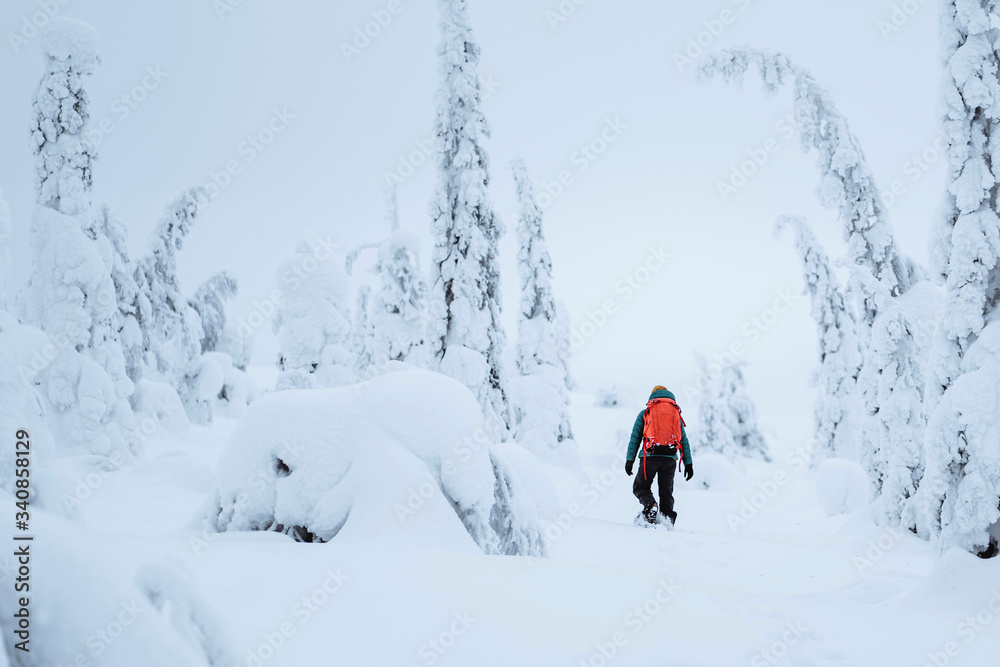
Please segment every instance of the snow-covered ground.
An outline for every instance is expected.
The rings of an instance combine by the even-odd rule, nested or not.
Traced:
[[[579,477],[556,467],[545,467],[561,505],[544,521],[548,558],[485,556],[460,539],[395,539],[399,525],[347,531],[325,544],[305,544],[275,532],[206,533],[200,525],[215,482],[215,467],[237,422],[222,418],[211,427],[193,426],[184,437],[158,431],[146,444],[139,463],[103,477],[80,502],[80,525],[44,515],[36,519],[37,530],[60,536],[49,543],[74,553],[39,555],[35,575],[39,582],[81,576],[92,582],[137,580],[146,592],[158,581],[184,581],[201,599],[188,605],[213,622],[216,635],[201,643],[243,666],[384,665],[671,665],[845,665],[849,666],[993,665],[1000,650],[1000,564],[954,550],[939,558],[927,541],[876,527],[865,508],[830,518],[817,496],[815,476],[807,470],[809,421],[775,413],[762,416],[775,462],[747,461],[742,472],[719,458],[693,452],[697,474],[692,482],[678,482],[676,530],[646,529],[632,525],[638,508],[622,465],[627,432],[640,405],[599,409],[592,395],[573,394],[572,415],[585,473]],[[61,596],[60,605],[85,607],[95,634],[62,632],[61,655],[108,659],[139,630],[115,625],[117,605],[107,612],[92,600],[112,595],[104,590],[88,601],[79,595]],[[372,480],[369,484],[389,502],[409,503],[419,514],[421,495]],[[422,531],[436,531],[433,521],[413,522]],[[38,614],[74,613],[40,606]],[[114,629],[109,643],[94,637]],[[172,596],[172,614],[184,596]]]

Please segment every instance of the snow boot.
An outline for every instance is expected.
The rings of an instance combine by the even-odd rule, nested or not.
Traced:
[[[642,515],[647,523],[655,525],[657,522],[658,509],[656,504],[650,504],[643,509]]]

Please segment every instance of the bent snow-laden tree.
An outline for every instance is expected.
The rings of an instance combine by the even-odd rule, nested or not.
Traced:
[[[997,47],[999,11],[993,2],[952,0],[947,7],[943,34],[947,70],[945,132],[949,145],[950,180],[942,219],[935,232],[935,273],[945,286],[946,300],[942,325],[929,381],[928,399],[932,413],[926,441],[926,469],[919,494],[923,514],[919,532],[936,539],[942,549],[957,547],[985,555],[995,555],[1000,534],[1000,395],[1000,222],[996,210],[1000,184],[995,161],[1000,145],[1000,51]]]
[[[518,264],[521,288],[521,299],[518,317],[517,366],[519,376],[512,382],[517,440],[545,462],[572,464],[576,457],[569,415],[569,400],[567,362],[568,351],[562,343],[559,317],[552,287],[552,265],[543,231],[542,213],[535,200],[534,189],[524,159],[516,159],[512,166],[520,207],[517,231],[519,245]]]
[[[198,380],[203,334],[201,318],[183,295],[178,279],[176,254],[180,250],[200,211],[200,201],[206,201],[202,188],[194,188],[184,193],[167,206],[163,217],[151,235],[146,255],[139,260],[135,277],[139,288],[139,297],[136,309],[143,334],[147,367],[155,368],[177,392],[190,419],[199,423],[211,421],[211,407],[209,401],[198,392]]]
[[[479,48],[473,39],[465,0],[439,0],[443,34],[440,50],[442,84],[439,93],[437,141],[440,149],[439,182],[432,210],[435,242],[432,271],[433,314],[431,318],[430,349],[442,372],[461,381],[473,391],[483,407],[491,435],[504,438],[511,425],[507,383],[501,359],[505,340],[501,319],[500,276],[497,245],[504,226],[495,213],[488,194],[488,159],[483,145],[489,134],[488,124],[480,109]]]
[[[915,326],[898,300],[922,275],[923,271],[899,252],[886,210],[861,146],[829,95],[806,70],[791,63],[783,54],[740,47],[708,57],[700,66],[700,75],[709,78],[718,72],[725,81],[740,83],[749,67],[755,64],[761,74],[766,92],[773,95],[788,79],[794,84],[795,116],[804,150],[817,149],[821,178],[818,192],[822,204],[839,212],[853,270],[849,288],[859,306],[859,340],[865,353],[858,384],[864,404],[862,462],[883,500],[883,515],[888,524],[900,524],[903,512],[922,474],[921,449],[926,421],[922,400],[923,374],[914,339]],[[883,488],[892,469],[894,478],[889,488]]]
[[[47,67],[34,101],[34,124],[32,131],[36,160],[35,184],[37,205],[31,227],[32,276],[19,304],[22,321],[36,326],[47,334],[52,344],[36,356],[39,367],[23,370],[38,377],[57,445],[70,451],[107,455],[117,452],[128,455],[124,433],[131,427],[133,416],[128,400],[134,387],[126,372],[124,355],[118,337],[120,328],[113,271],[113,245],[103,233],[100,218],[91,201],[93,153],[85,138],[89,113],[89,99],[82,83],[98,63],[96,30],[83,23],[59,16],[41,40]]]
[[[704,358],[698,355],[697,359],[702,375],[700,382],[702,389],[696,445],[700,451],[715,451],[731,459],[735,455],[771,461],[769,450],[758,425],[756,406],[748,394],[743,373],[744,364],[735,363],[711,370]]]
[[[218,351],[224,346],[224,333],[226,325],[226,302],[232,299],[237,294],[238,286],[237,280],[227,272],[223,271],[207,279],[198,289],[188,303],[199,315],[202,328],[201,349],[202,353]]]
[[[795,247],[802,261],[807,294],[811,297],[811,314],[818,327],[820,365],[813,377],[813,383],[819,390],[815,408],[815,448],[813,454],[814,465],[829,457],[857,458],[854,432],[857,379],[860,372],[861,358],[853,315],[846,307],[844,295],[831,268],[828,256],[803,217],[783,217],[778,220],[776,234],[790,228],[794,234]]]

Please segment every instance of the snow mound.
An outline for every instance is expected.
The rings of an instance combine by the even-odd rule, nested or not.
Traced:
[[[62,60],[72,59],[76,65],[82,68],[92,66],[98,62],[98,56],[99,36],[97,30],[88,24],[75,19],[60,16],[52,18],[47,31],[41,36],[41,44],[44,52],[54,58]]]
[[[491,554],[545,555],[534,497],[541,497],[536,478],[523,484],[517,472],[525,467],[523,458],[491,445],[477,400],[465,386],[443,375],[421,370],[400,370],[358,385],[330,389],[285,391],[267,394],[253,403],[235,429],[218,465],[216,488],[207,510],[208,528],[220,531],[277,531],[306,542],[348,541],[417,542]]]
[[[1000,604],[1000,559],[981,559],[960,548],[949,549],[936,560],[930,574],[906,596],[907,606],[930,611],[936,614],[949,614],[958,617],[973,616],[991,603],[995,610]]]
[[[692,483],[698,488],[720,493],[733,493],[738,491],[745,481],[745,475],[729,460],[718,453],[706,453],[698,456],[697,467],[697,473]]]
[[[857,463],[844,459],[831,458],[824,461],[818,468],[816,474],[816,490],[818,499],[829,516],[850,513],[869,504],[871,500],[871,486],[864,469]]]
[[[52,667],[58,665],[91,665],[95,667],[177,667],[207,667],[231,664],[214,659],[228,655],[218,626],[187,584],[183,587],[179,580],[142,574],[145,567],[140,568],[139,586],[126,582],[113,563],[109,563],[107,551],[86,536],[78,525],[37,511],[32,517],[32,524],[45,548],[32,549],[30,652],[16,651],[19,667]],[[7,641],[16,642],[18,602],[14,595],[1,595],[0,600],[0,623]],[[186,627],[179,621],[186,616],[192,621]],[[2,536],[10,543],[11,536],[8,531]],[[4,564],[9,568],[13,560],[8,557]],[[190,615],[188,609],[198,609]]]

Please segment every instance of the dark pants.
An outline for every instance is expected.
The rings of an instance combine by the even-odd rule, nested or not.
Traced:
[[[644,461],[641,457],[636,460],[635,480],[633,486],[633,492],[645,508],[656,503],[652,490],[654,477],[658,478],[659,511],[675,522],[678,515],[674,512],[674,503],[673,492],[677,461],[667,457],[650,457]]]

